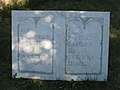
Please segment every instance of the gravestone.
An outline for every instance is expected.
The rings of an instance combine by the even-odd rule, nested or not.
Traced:
[[[12,11],[12,74],[13,78],[29,78],[33,79],[54,80],[73,80],[77,81],[88,80],[102,81],[107,80],[108,66],[108,61],[109,39],[109,12],[103,12],[71,11]]]

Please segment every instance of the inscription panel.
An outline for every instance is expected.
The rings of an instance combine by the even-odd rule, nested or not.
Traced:
[[[19,43],[18,52],[18,62],[19,66],[18,69],[20,72],[24,72],[39,73],[44,73],[49,74],[53,72],[53,42],[54,36],[53,31],[54,33],[53,27],[50,26],[50,23],[51,21],[51,26],[52,24],[52,20],[49,22],[49,23],[44,20],[49,17],[47,16],[43,17],[18,17],[18,20],[21,22],[17,25],[18,33],[18,41],[19,39],[18,45]]]
[[[102,38],[103,30],[103,18],[98,18],[90,17],[84,18],[86,17],[73,17],[68,19],[68,27],[66,33],[67,33],[66,42],[66,73],[69,74],[100,74],[101,72],[102,54],[102,43],[103,36]],[[96,67],[98,68],[93,68]]]

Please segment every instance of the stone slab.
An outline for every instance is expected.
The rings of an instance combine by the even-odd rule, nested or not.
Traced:
[[[67,81],[73,80],[77,81],[88,80],[103,81],[107,80],[108,72],[108,61],[109,39],[109,19],[110,13],[108,12],[103,12],[71,11],[12,11],[12,74],[13,78],[29,78],[33,79],[54,80],[69,80]]]

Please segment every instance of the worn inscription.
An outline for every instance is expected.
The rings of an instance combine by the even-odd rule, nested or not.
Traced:
[[[33,20],[30,17],[28,18],[19,24],[18,25],[18,32],[19,32],[18,34],[19,38],[18,36],[19,42],[19,67],[20,65],[19,70],[22,71],[30,71],[43,72],[48,73],[52,72],[52,68],[53,52],[53,29],[45,23],[42,22],[44,22],[43,20],[45,19],[39,19],[37,22],[36,26],[34,26],[34,25],[31,20]],[[41,23],[44,28],[38,27],[41,25]],[[27,23],[31,24],[29,25],[31,26],[27,26]],[[39,67],[40,68],[39,70],[35,67]],[[43,70],[43,68],[46,68],[46,70]],[[26,66],[28,65],[29,67],[27,68]],[[35,69],[35,70],[32,69],[36,68]]]
[[[100,25],[98,29],[95,28],[89,29],[88,30],[87,25],[85,25],[86,27],[80,27],[77,25],[82,23],[78,21],[81,21],[78,19],[77,21],[73,19],[73,21],[69,22],[68,25],[66,41],[67,42],[66,51],[66,73],[79,74],[84,73],[88,73],[90,72],[90,68],[94,68],[94,66],[98,66],[100,70],[100,58],[101,46],[100,44],[101,38],[101,37],[93,35],[95,34],[93,33],[86,33],[89,31],[96,30],[97,35],[98,34],[102,32],[100,31],[102,31]],[[93,51],[91,51],[95,49],[98,50],[99,53],[97,55],[93,54]],[[95,63],[98,59],[99,61],[98,61],[99,63],[95,64]],[[92,22],[90,22],[89,25],[91,24],[92,27]],[[94,73],[96,73],[95,70]],[[100,24],[95,24],[98,25]],[[77,27],[72,27],[75,26]],[[97,41],[97,45],[96,43]],[[93,73],[92,71],[91,73]],[[96,47],[97,46],[99,47]]]

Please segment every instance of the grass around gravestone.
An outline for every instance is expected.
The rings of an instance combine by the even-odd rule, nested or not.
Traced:
[[[118,0],[42,0],[42,3],[38,2],[39,3],[33,3],[33,5],[29,4],[25,5],[12,5],[2,6],[1,4],[0,17],[0,90],[22,90],[20,89],[27,90],[120,90],[120,15],[120,1]],[[22,10],[20,9],[29,10],[73,10],[77,10],[84,11],[82,10],[89,11],[110,11],[111,13],[110,35],[109,58],[109,70],[108,81],[104,82],[88,81],[77,82],[73,81],[67,82],[69,81],[48,81],[40,80],[22,79],[23,78],[17,79],[12,79],[11,73],[12,69],[11,50],[11,10],[19,10],[17,9]]]

